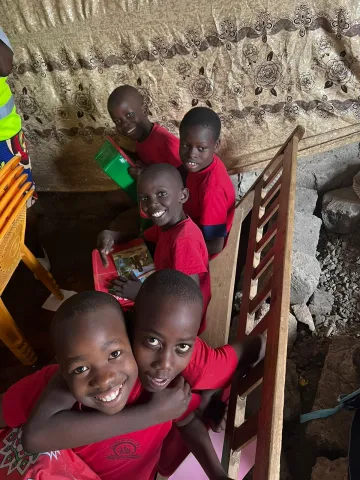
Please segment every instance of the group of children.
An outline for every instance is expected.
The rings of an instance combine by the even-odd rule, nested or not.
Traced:
[[[120,305],[114,297],[97,291],[79,293],[65,301],[56,313],[52,322],[51,335],[58,364],[48,366],[13,385],[2,397],[0,426],[12,429],[10,435],[19,435],[23,449],[34,454],[49,452],[44,456],[36,456],[26,478],[35,478],[127,479],[154,480],[157,472],[167,476],[175,470],[189,451],[193,453],[210,479],[228,478],[221,466],[209,437],[207,427],[199,412],[205,407],[201,392],[228,387],[235,372],[243,375],[262,358],[264,351],[263,336],[254,336],[244,341],[213,349],[197,336],[206,328],[206,310],[211,297],[209,259],[220,253],[225,246],[232,223],[235,205],[234,188],[223,164],[215,155],[220,133],[220,119],[210,108],[195,108],[186,114],[180,126],[180,141],[156,123],[152,124],[146,115],[141,94],[132,87],[124,86],[116,89],[109,97],[108,106],[110,115],[121,133],[136,141],[138,160],[131,173],[137,180],[139,208],[155,224],[144,232],[145,241],[155,244],[154,260],[156,271],[142,283],[134,279],[119,278],[112,283],[109,292],[136,301],[131,322],[126,322]],[[98,248],[104,263],[114,244],[128,240],[129,235],[124,224],[118,231],[106,230],[98,235]]]
[[[167,268],[176,269],[192,277],[200,286],[204,301],[204,314],[199,334],[206,328],[206,312],[211,296],[209,261],[221,252],[226,244],[233,220],[235,205],[235,194],[233,185],[224,165],[215,153],[219,145],[221,123],[217,114],[212,109],[201,107],[193,108],[184,117],[180,125],[180,140],[158,124],[152,124],[147,116],[142,97],[134,87],[122,86],[114,90],[109,97],[108,106],[109,113],[120,133],[135,141],[137,151],[136,168],[131,168],[130,172],[137,180],[138,201],[141,212],[155,224],[143,233],[146,241],[155,245],[154,261],[156,270]],[[116,221],[117,231],[107,230],[101,232],[98,238],[98,247],[103,263],[107,265],[107,256],[115,243],[125,242],[135,235],[127,231],[128,226]],[[133,300],[135,299],[141,285],[139,280],[122,277],[115,280],[110,287],[110,293]]]

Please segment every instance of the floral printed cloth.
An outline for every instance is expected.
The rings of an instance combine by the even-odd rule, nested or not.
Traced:
[[[96,167],[93,157],[106,135],[115,133],[106,106],[108,96],[115,86],[127,83],[137,87],[143,95],[149,116],[176,134],[183,114],[193,106],[200,105],[212,107],[220,116],[223,128],[220,155],[232,173],[242,168],[259,167],[272,156],[298,123],[306,128],[305,138],[300,144],[300,153],[316,153],[358,139],[360,132],[360,108],[359,91],[360,13],[357,0],[334,2],[327,0],[259,2],[235,2],[231,0],[212,0],[155,2],[150,0],[119,1],[101,0],[47,0],[35,10],[31,3],[24,0],[2,0],[0,7],[0,18],[15,51],[13,75],[9,77],[18,110],[22,115],[25,134],[30,143],[38,188],[61,190],[98,190],[116,187]]]

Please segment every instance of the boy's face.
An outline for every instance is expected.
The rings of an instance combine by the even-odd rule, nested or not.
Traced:
[[[121,100],[117,105],[112,107],[109,113],[116,126],[116,128],[119,133],[128,137],[132,140],[137,141],[141,140],[147,132],[146,126],[149,121],[145,113],[142,101],[136,96],[129,95],[128,97]]]
[[[147,305],[141,305],[136,312],[136,319],[134,327],[133,344],[133,350],[138,365],[140,381],[145,389],[150,392],[156,392],[165,389],[187,366],[191,358],[202,315],[201,301],[187,304],[170,297],[166,298],[155,299]]]
[[[188,200],[188,190],[180,185],[176,178],[166,172],[160,172],[156,174],[140,176],[138,180],[138,197],[142,211],[152,220],[154,224],[160,227],[170,227],[179,222],[183,214],[183,204]]]
[[[190,172],[198,172],[206,168],[212,163],[214,155],[219,145],[219,141],[214,139],[214,134],[211,129],[199,125],[191,128],[182,130],[180,134],[180,141],[179,154],[184,167]]]
[[[62,373],[77,401],[86,406],[108,414],[115,414],[122,410],[127,402],[128,398],[137,378],[137,367],[129,341],[124,322],[120,312],[110,306],[103,306],[95,311],[78,314],[74,327],[71,332],[65,332],[58,336],[55,341],[58,359]]]

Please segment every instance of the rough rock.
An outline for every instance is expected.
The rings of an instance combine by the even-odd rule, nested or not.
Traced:
[[[296,185],[295,204],[295,212],[306,213],[312,215],[315,209],[318,197],[316,190],[314,190]]]
[[[312,470],[311,480],[348,480],[348,459],[343,457],[337,459],[332,461],[325,457],[318,457],[315,465]]]
[[[297,321],[302,323],[308,326],[310,330],[311,331],[315,331],[315,327],[313,319],[310,311],[307,305],[305,304],[301,304],[303,305],[294,305],[293,304],[292,309]]]
[[[239,174],[239,179],[238,188],[239,196],[240,198],[244,196],[257,179],[261,172],[253,171],[251,172],[246,172]]]
[[[289,353],[290,352],[297,338],[297,322],[295,316],[290,313],[289,312],[288,327],[288,345],[287,349]]]
[[[340,394],[348,394],[359,388],[360,384],[358,376],[353,361],[353,353],[360,345],[360,339],[344,336],[341,336],[333,338],[327,354],[321,376],[318,385],[316,396],[313,407],[313,410],[332,408],[338,405],[337,399]],[[317,449],[323,452],[328,451],[333,455],[346,455],[348,450],[349,435],[353,413],[349,411],[343,410],[338,413],[325,419],[317,419],[309,422],[306,431],[308,440],[315,443]]]
[[[232,174],[234,175],[230,175],[231,180],[234,187],[235,193],[235,195],[237,199],[240,198],[239,191],[239,182],[240,174]]]
[[[359,153],[359,143],[353,143],[327,152],[301,158],[298,163],[297,176],[297,182],[300,186],[316,190],[322,193],[339,188],[352,185],[354,175],[359,171],[360,158]]]
[[[292,247],[294,251],[298,251],[306,253],[309,255],[315,256],[320,234],[320,230],[322,223],[321,219],[313,215],[306,213],[299,212],[295,212],[294,221],[294,230],[293,243]]]
[[[331,312],[334,302],[334,296],[330,292],[323,290],[325,289],[317,288],[314,293],[310,300],[309,309],[312,315],[319,316],[323,316],[328,314]]]
[[[298,377],[295,364],[292,360],[287,360],[286,371],[285,387],[284,398],[284,409],[283,413],[284,417],[284,421],[289,421],[293,420],[300,415],[301,411],[301,401],[298,383]]]
[[[320,265],[317,259],[303,252],[294,251],[292,255],[292,274],[291,281],[290,304],[302,304],[307,303],[309,299],[314,292],[319,282],[320,274],[321,272]]]
[[[329,192],[324,195],[322,205],[322,216],[325,228],[328,232],[344,234],[354,232],[360,225],[360,200],[354,191],[352,187],[347,187]]]

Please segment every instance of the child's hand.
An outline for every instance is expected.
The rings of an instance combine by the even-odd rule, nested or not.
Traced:
[[[137,161],[135,165],[136,165],[135,167],[131,166],[128,170],[129,175],[136,181],[144,169],[145,167],[145,166],[142,162],[138,161]]]
[[[159,416],[159,421],[164,422],[176,419],[185,413],[191,400],[191,390],[189,384],[187,384],[182,376],[178,376],[174,383],[171,387],[166,388],[160,392],[154,393],[150,402],[151,407],[155,410],[155,414]]]
[[[224,431],[226,427],[227,415],[227,404],[221,399],[223,392],[222,390],[206,390],[201,393],[202,400],[198,410],[204,421],[214,432],[219,432]]]
[[[108,262],[107,255],[113,250],[114,240],[112,233],[110,230],[104,230],[98,235],[97,240],[97,248],[100,254],[101,259],[104,266],[105,267],[107,268],[109,264]]]
[[[111,281],[110,284],[109,293],[113,294],[119,297],[125,298],[134,301],[141,287],[142,283],[131,271],[131,279],[121,276],[116,279]]]

